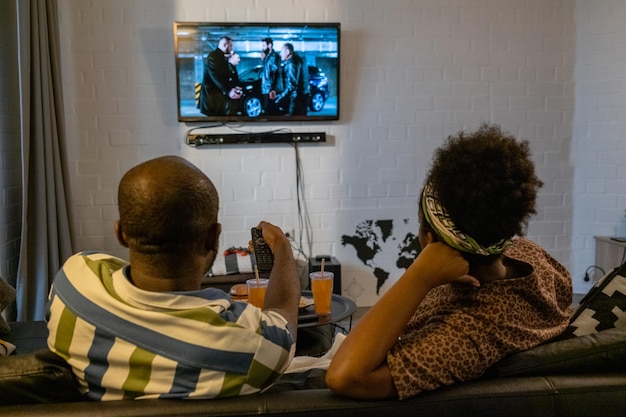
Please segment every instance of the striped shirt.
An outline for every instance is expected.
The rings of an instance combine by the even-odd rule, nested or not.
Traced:
[[[142,290],[134,286],[127,277],[129,265],[124,261],[106,254],[83,252],[70,257],[56,276],[50,293],[47,309],[49,336],[47,346],[70,364],[83,392],[91,399],[110,400],[134,398],[213,398],[252,394],[267,389],[276,381],[289,364],[295,352],[294,339],[284,318],[275,312],[264,312],[249,304],[232,301],[225,292],[212,288],[182,292],[155,292]]]

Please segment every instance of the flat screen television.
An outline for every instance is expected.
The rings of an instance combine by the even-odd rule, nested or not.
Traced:
[[[340,23],[244,23],[174,22],[174,31],[177,92],[178,120],[182,122],[266,122],[339,120],[340,95]],[[276,54],[270,54],[266,47],[271,43]]]

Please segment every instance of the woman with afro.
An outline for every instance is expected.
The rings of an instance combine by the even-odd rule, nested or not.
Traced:
[[[536,195],[543,182],[536,176],[527,141],[518,140],[495,125],[484,124],[473,133],[459,132],[436,151],[420,197],[418,213],[420,224],[418,236],[422,251],[403,275],[362,318],[341,344],[330,365],[326,377],[328,387],[337,394],[354,398],[406,398],[447,385],[478,378],[492,365],[507,355],[531,348],[560,334],[567,327],[572,299],[571,278],[567,270],[538,245],[522,236],[531,215],[535,214]]]

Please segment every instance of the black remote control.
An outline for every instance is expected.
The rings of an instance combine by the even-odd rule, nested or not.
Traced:
[[[263,238],[261,230],[254,227],[251,230],[252,240],[257,268],[260,272],[264,272],[271,271],[274,262],[273,255],[269,246]]]

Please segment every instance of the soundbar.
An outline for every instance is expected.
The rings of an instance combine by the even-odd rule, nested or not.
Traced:
[[[188,134],[186,138],[187,145],[194,147],[209,145],[247,144],[282,143],[309,143],[326,142],[326,132],[302,132],[296,133],[290,132],[284,133],[270,132],[262,133],[239,133],[217,134]]]

